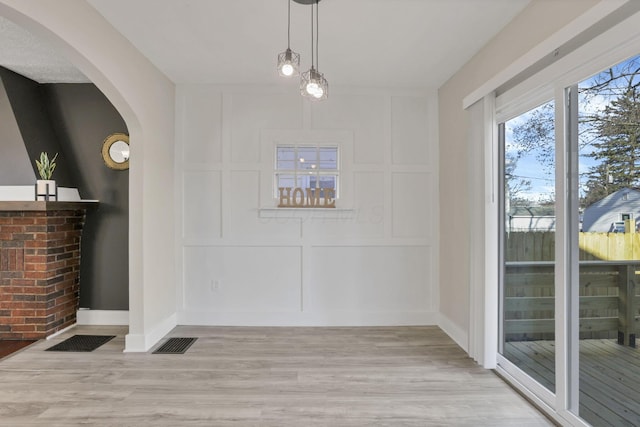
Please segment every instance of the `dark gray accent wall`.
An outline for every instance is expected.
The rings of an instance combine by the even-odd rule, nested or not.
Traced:
[[[31,160],[27,152],[7,94],[0,77],[0,185],[4,186],[21,185],[33,185],[36,180],[36,176],[31,165]]]
[[[101,150],[104,139],[113,132],[129,133],[122,118],[105,96],[92,84],[40,84],[4,68],[0,67],[0,81],[6,94],[2,99],[8,100],[10,107],[6,105],[0,111],[13,111],[13,117],[0,117],[0,127],[13,127],[15,134],[20,132],[24,146],[21,151],[3,144],[1,156],[13,156],[18,152],[20,159],[15,162],[23,168],[30,162],[25,157],[25,148],[35,175],[37,171],[34,160],[43,150],[53,155],[58,152],[57,166],[53,176],[59,186],[78,187],[81,198],[99,200],[98,210],[88,212],[82,239],[80,283],[80,307],[105,310],[128,310],[128,171],[117,171],[107,168],[102,159]],[[3,180],[0,185],[8,185],[14,177],[12,173],[9,178]],[[24,184],[32,184],[36,179],[32,179]],[[16,169],[15,179],[21,178]]]
[[[58,186],[73,187],[76,180],[66,154],[60,144],[53,129],[51,120],[46,107],[40,84],[5,68],[0,67],[0,77],[11,105],[12,110],[30,160],[31,165],[37,178],[39,178],[35,161],[43,151],[47,152],[51,157],[58,153],[57,166],[53,176]]]
[[[102,143],[107,136],[116,132],[128,133],[127,127],[119,113],[94,84],[45,84],[41,86],[44,103],[50,116],[54,131],[66,156],[65,160],[74,168],[75,182],[83,199],[95,199],[100,201],[98,211],[88,213],[82,240],[80,307],[105,310],[128,310],[128,187],[129,172],[109,169],[104,163],[101,156]]]

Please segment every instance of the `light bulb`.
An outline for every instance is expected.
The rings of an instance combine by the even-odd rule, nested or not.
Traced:
[[[313,96],[316,98],[320,98],[324,95],[324,91],[320,85],[317,85],[317,89],[316,90],[312,95]]]
[[[294,71],[294,67],[289,63],[282,64],[281,71],[284,76],[292,76]]]
[[[319,88],[318,84],[314,81],[312,81],[307,84],[306,89],[307,93],[314,96],[317,92]]]

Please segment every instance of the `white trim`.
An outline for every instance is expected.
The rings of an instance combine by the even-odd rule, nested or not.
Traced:
[[[484,330],[483,357],[483,366],[488,369],[495,368],[499,337],[498,333],[499,311],[500,307],[499,300],[499,284],[498,265],[493,254],[497,254],[499,249],[499,231],[498,198],[500,193],[498,187],[499,166],[497,162],[499,149],[498,144],[498,131],[495,116],[495,97],[491,94],[484,97],[484,158],[485,170],[483,183],[484,187],[484,206],[483,243],[484,303],[484,315],[481,326]]]
[[[71,325],[58,331],[53,334],[49,335],[44,339],[49,340],[58,336],[72,329],[77,326],[77,323],[75,323]]]
[[[640,24],[640,13],[636,13],[619,24],[599,35],[589,42],[527,79],[517,86],[502,94],[496,98],[496,116],[499,123],[506,121],[518,115],[553,99],[555,87],[567,87],[588,78],[599,71],[622,61],[639,53],[640,36],[637,29]]]
[[[469,340],[469,336],[465,330],[457,325],[452,321],[448,317],[441,313],[439,313],[437,326],[445,332],[451,338],[466,352],[468,352]]]
[[[178,312],[177,320],[180,325],[227,326],[286,326],[290,327],[307,326],[319,327],[328,326],[348,326],[352,327],[363,326],[437,326],[439,317],[438,312],[430,311],[402,312],[359,312],[355,313],[349,311],[303,312],[207,312],[190,310]]]
[[[525,385],[521,382],[508,371],[498,364],[496,368],[497,374],[502,377],[520,392],[536,406],[555,421],[559,423],[563,423],[564,419],[560,417],[558,413],[550,406],[546,402],[530,391],[529,387]]]
[[[577,427],[593,427],[572,413],[565,411],[557,411],[554,409],[530,390],[520,379],[514,376],[502,366],[498,365],[496,368],[496,373],[501,377],[508,382],[536,406],[554,421],[562,425]]]
[[[476,212],[469,217],[470,225],[470,267],[469,272],[470,294],[469,338],[469,355],[486,369],[493,369],[496,364],[496,354],[498,347],[498,265],[495,259],[498,249],[498,177],[499,169],[497,163],[498,156],[497,131],[494,114],[495,108],[495,97],[489,93],[476,108],[482,108],[482,116],[481,123],[474,119],[470,131],[471,138],[475,135],[481,135],[480,140],[470,140],[468,163],[470,196],[470,212]]]
[[[487,104],[481,100],[469,108],[467,113],[470,117],[470,128],[467,136],[469,148],[467,159],[469,198],[468,220],[469,224],[469,316],[469,337],[468,352],[470,357],[480,364],[484,365],[485,332],[484,327],[485,303],[484,252],[485,240],[487,236],[484,231],[485,214],[484,210],[485,190],[484,179],[485,171],[490,163],[486,163],[484,152],[486,141],[486,131],[488,126],[485,120]]]
[[[317,219],[329,219],[352,220],[357,217],[355,209],[337,208],[260,208],[257,215],[261,218],[267,218],[286,219],[297,218],[302,219],[302,221]]]
[[[115,325],[119,326],[124,325],[129,325],[129,310],[101,310],[81,309],[77,311],[77,325]]]
[[[153,331],[145,334],[127,334],[125,337],[125,347],[124,352],[128,353],[131,352],[146,352],[165,336],[174,328],[177,326],[177,315],[174,313],[164,320],[157,323]]]
[[[556,401],[555,407],[559,410],[566,410],[568,405],[567,384],[569,378],[567,369],[569,361],[566,347],[567,341],[567,324],[566,311],[568,306],[567,302],[566,281],[566,265],[568,253],[567,222],[569,215],[567,211],[568,190],[566,176],[567,172],[567,158],[566,131],[568,118],[566,113],[567,103],[564,94],[564,89],[560,88],[555,91],[554,97],[555,103],[555,190],[557,197],[555,198],[556,220],[555,245],[555,268],[554,272],[555,294],[555,365]]]
[[[625,4],[629,0],[602,0],[597,4],[586,12],[568,24],[526,53],[500,72],[473,91],[463,99],[463,109],[467,108],[517,75],[533,65],[560,46],[578,35],[599,21],[605,16],[611,13]]]

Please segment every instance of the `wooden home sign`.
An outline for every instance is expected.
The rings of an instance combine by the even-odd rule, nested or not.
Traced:
[[[279,187],[279,202],[278,207],[297,208],[335,208],[335,190],[332,188],[301,188]]]

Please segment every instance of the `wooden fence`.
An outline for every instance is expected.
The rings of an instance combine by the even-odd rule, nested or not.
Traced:
[[[640,233],[600,233],[580,232],[579,237],[580,260],[640,260]],[[505,256],[507,262],[536,261],[554,261],[555,232],[512,232],[507,234]]]

